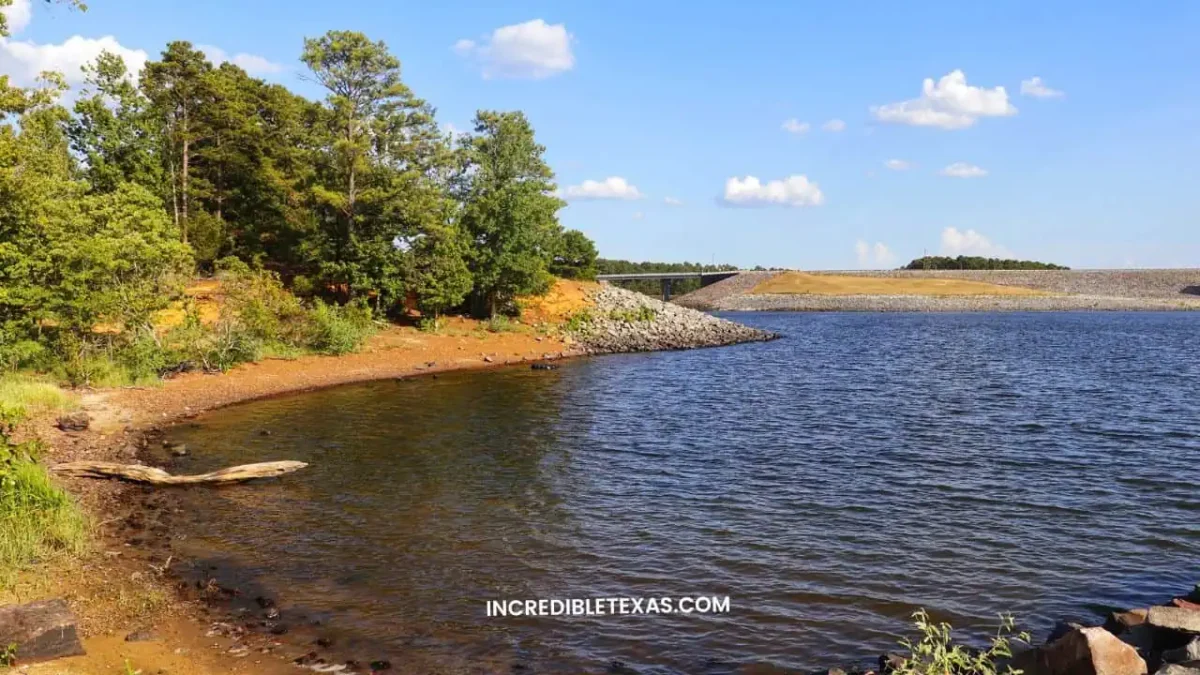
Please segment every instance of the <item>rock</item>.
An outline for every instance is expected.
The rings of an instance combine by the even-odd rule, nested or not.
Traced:
[[[371,661],[369,665],[372,671],[382,671],[391,670],[392,666],[390,662],[386,660]]]
[[[888,652],[890,653],[881,654],[878,661],[879,665],[879,672],[884,673],[890,673],[902,667],[907,660],[905,656],[897,653]]]
[[[139,630],[127,634],[124,639],[127,642],[146,642],[158,639],[157,635],[153,631],[147,630]]]
[[[483,359],[484,362],[490,363],[494,362],[494,357],[490,356],[484,356]]]
[[[90,424],[90,418],[85,412],[80,411],[66,414],[59,417],[56,424],[59,429],[63,431],[83,431],[88,429]]]
[[[187,446],[183,444],[177,444],[170,447],[171,454],[176,457],[180,457],[187,456],[189,452]]]
[[[1153,627],[1179,631],[1189,633],[1200,634],[1200,611],[1176,607],[1168,607],[1156,606],[1149,609],[1146,622]]]
[[[1047,637],[1045,643],[1047,645],[1055,642],[1071,632],[1077,630],[1081,630],[1085,627],[1077,622],[1058,621],[1053,628]]]
[[[1112,612],[1106,621],[1104,627],[1111,632],[1117,635],[1134,626],[1144,624],[1146,621],[1148,610],[1143,608],[1138,608],[1122,612]]]
[[[1148,670],[1146,663],[1134,648],[1118,639],[1102,627],[1073,629],[1051,644],[1018,654],[1010,665],[1015,669],[1022,670],[1025,675],[1146,675]]]
[[[1194,611],[1200,610],[1200,604],[1191,601],[1183,598],[1175,598],[1171,601],[1173,606]]]
[[[1164,664],[1154,675],[1200,675],[1200,664],[1192,664],[1184,665],[1172,663]]]
[[[0,607],[0,646],[16,645],[16,658],[21,663],[30,663],[71,656],[81,655],[85,653],[79,638],[75,617],[64,599],[53,599],[26,604]]]
[[[1192,639],[1189,643],[1179,648],[1163,651],[1161,656],[1163,661],[1169,663],[1184,663],[1200,661],[1200,637]]]
[[[530,370],[547,371],[557,370],[559,366],[551,364],[541,363],[533,363]]]
[[[1157,641],[1157,631],[1152,627],[1143,623],[1129,628],[1121,634],[1119,639],[1135,648],[1143,655],[1148,655],[1157,650],[1155,645]]]
[[[272,431],[267,429],[263,429],[258,432],[262,436],[270,436],[272,435]]]

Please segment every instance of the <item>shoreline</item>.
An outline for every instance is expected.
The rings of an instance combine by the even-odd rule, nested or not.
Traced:
[[[189,580],[183,570],[191,561],[174,560],[169,543],[174,535],[170,490],[120,482],[55,476],[96,524],[92,552],[76,563],[44,565],[22,573],[23,587],[3,595],[17,604],[52,597],[67,597],[84,630],[86,655],[28,665],[28,673],[108,674],[120,668],[127,657],[136,669],[202,675],[249,672],[265,674],[295,672],[296,667],[339,663],[314,654],[319,649],[331,657],[337,649],[321,648],[313,633],[298,625],[290,638],[281,637],[267,626],[246,626],[246,607],[237,608],[231,602],[241,591]],[[242,364],[224,373],[185,373],[163,381],[160,386],[94,390],[81,393],[81,409],[91,421],[85,431],[61,431],[51,415],[28,420],[21,433],[42,439],[48,446],[47,465],[80,460],[163,465],[167,453],[156,448],[166,429],[195,417],[241,403],[366,382],[543,363],[594,355],[699,348],[779,337],[695,311],[675,308],[689,318],[672,329],[700,324],[709,328],[682,340],[658,340],[657,319],[623,327],[624,343],[595,344],[563,334],[538,334],[533,331],[483,332],[474,321],[453,319],[444,333],[427,334],[410,327],[391,326],[370,339],[363,351],[340,356],[314,355]],[[155,609],[131,615],[117,611],[125,596],[159,596]],[[82,568],[89,577],[119,578],[120,598],[95,588],[75,568]],[[128,639],[150,631],[153,640]],[[609,310],[601,302],[592,309]]]

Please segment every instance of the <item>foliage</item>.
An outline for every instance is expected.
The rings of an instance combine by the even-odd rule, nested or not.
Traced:
[[[520,328],[514,320],[507,316],[503,315],[497,315],[492,317],[483,323],[483,328],[487,331],[493,333],[515,332]]]
[[[1019,675],[1020,672],[1006,666],[1000,671],[998,662],[1012,657],[1011,642],[1015,640],[1029,642],[1030,636],[1026,633],[1014,634],[1014,621],[1011,616],[1001,615],[1001,624],[987,649],[981,650],[972,649],[953,641],[950,624],[933,622],[923,608],[913,614],[914,621],[921,636],[917,642],[906,639],[901,643],[910,653],[894,671],[895,675]]]
[[[564,278],[575,279],[594,280],[598,272],[597,266],[598,252],[594,243],[578,230],[569,230],[562,233],[555,243],[549,270],[555,276]]]
[[[370,309],[364,304],[359,303],[342,306],[329,305],[318,300],[312,312],[312,334],[308,346],[315,351],[326,354],[339,355],[356,351],[375,330]]]
[[[960,255],[956,257],[936,256],[927,256],[915,259],[901,269],[916,270],[1066,270],[1071,268],[1054,264],[1035,261],[964,256]]]
[[[541,294],[549,288],[551,277],[548,268],[555,241],[561,231],[555,214],[565,204],[554,195],[553,173],[543,159],[544,147],[536,143],[532,127],[523,114],[482,111],[476,115],[473,135],[466,136],[461,151],[462,170],[457,189],[462,206],[461,223],[473,242],[470,266],[474,281],[472,308],[476,314],[491,316],[508,306],[518,295]]]
[[[657,316],[657,312],[654,308],[642,305],[638,309],[612,310],[609,313],[609,318],[618,321],[622,321],[627,323],[650,322],[654,321]]]
[[[595,320],[594,314],[588,309],[582,309],[575,312],[571,313],[563,324],[563,330],[569,333],[581,332]]]
[[[0,418],[19,419],[48,412],[64,412],[74,409],[78,404],[74,397],[46,380],[28,375],[12,373],[0,375]]]
[[[430,228],[425,236],[420,237],[414,248],[416,261],[414,265],[412,286],[417,297],[418,305],[422,312],[431,314],[435,317],[462,303],[472,288],[472,277],[467,262],[469,243],[461,231],[451,226],[437,226]]]
[[[13,427],[22,417],[9,413],[0,415],[0,583],[6,583],[16,571],[30,564],[61,554],[77,554],[83,551],[86,538],[86,521],[76,505],[67,494],[53,484],[45,468],[35,461],[41,449],[36,440],[17,444],[11,437]]]

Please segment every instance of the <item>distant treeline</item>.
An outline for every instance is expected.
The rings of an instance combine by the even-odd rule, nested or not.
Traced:
[[[595,263],[599,274],[671,273],[678,272],[712,272],[733,271],[739,269],[736,265],[724,264],[706,264],[686,262],[678,263],[654,262],[638,262],[598,258]],[[622,287],[647,294],[657,296],[661,294],[661,283],[655,279],[646,281],[629,281],[619,283]],[[679,295],[693,291],[701,287],[698,278],[673,281],[672,294]]]
[[[914,260],[902,269],[913,270],[1068,270],[1068,267],[1036,261],[990,258],[975,256],[959,256],[955,257],[941,256],[926,256]]]

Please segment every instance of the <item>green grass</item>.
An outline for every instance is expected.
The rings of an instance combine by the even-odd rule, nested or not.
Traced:
[[[10,586],[17,572],[31,565],[61,557],[82,554],[86,547],[88,529],[86,519],[70,496],[53,484],[45,468],[39,464],[28,459],[16,459],[0,467],[0,587]]]
[[[0,414],[21,419],[48,412],[65,412],[78,408],[78,402],[74,396],[48,381],[27,374],[0,375]]]

